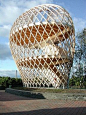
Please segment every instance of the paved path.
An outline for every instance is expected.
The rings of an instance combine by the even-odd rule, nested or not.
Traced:
[[[23,97],[18,96],[11,94],[5,92],[0,90],[0,115],[86,115],[86,101],[73,101],[57,100],[53,99],[55,100],[38,99],[34,99]]]

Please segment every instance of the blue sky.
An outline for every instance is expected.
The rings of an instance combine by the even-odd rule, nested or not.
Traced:
[[[9,46],[9,36],[10,30],[12,26],[12,25],[17,18],[23,13],[33,7],[38,5],[45,4],[56,4],[61,6],[67,10],[70,14],[73,20],[75,28],[76,33],[86,27],[86,0],[19,0],[21,1],[17,0],[0,0],[0,76],[6,76],[15,77],[15,70],[17,70],[16,64],[15,63],[11,55],[10,49]],[[19,72],[18,75],[19,77]]]

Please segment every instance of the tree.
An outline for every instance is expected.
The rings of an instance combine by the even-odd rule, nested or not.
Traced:
[[[16,87],[23,86],[22,80],[20,78],[16,78],[4,77],[0,77],[0,86],[4,86],[6,88],[10,86],[8,85],[12,85],[12,87]]]
[[[77,67],[78,65],[77,70],[74,74],[78,76],[79,74],[80,76],[84,74],[83,73],[84,69],[83,69],[86,63],[86,29],[85,27],[82,31],[77,33],[76,38],[76,45],[75,49],[74,62],[74,63]]]
[[[9,85],[9,83],[10,77],[1,77],[0,80],[0,85],[6,87],[10,86]]]
[[[81,86],[80,85],[80,77],[78,77],[72,76],[70,79],[69,83],[70,87],[75,86],[77,86],[82,87],[83,86],[82,81],[83,81],[83,77],[81,77]]]

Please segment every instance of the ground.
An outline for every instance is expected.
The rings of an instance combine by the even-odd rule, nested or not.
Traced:
[[[82,93],[86,94],[86,89],[62,89],[48,88],[34,88],[20,87],[15,87],[12,89],[23,90],[27,91],[40,92],[44,92],[57,93]]]
[[[39,99],[35,99],[29,98],[18,96],[11,94],[7,93],[4,91],[0,90],[0,115],[86,115],[86,101],[76,101],[66,100],[68,101],[64,100],[59,100],[53,99],[55,100]]]

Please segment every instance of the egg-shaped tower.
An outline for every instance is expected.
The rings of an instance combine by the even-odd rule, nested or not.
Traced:
[[[58,88],[63,85],[63,86],[67,84],[68,75],[73,61],[74,50],[75,46],[75,34],[74,29],[73,22],[68,12],[63,8],[57,5],[51,4],[43,4],[45,5],[40,5],[36,7],[30,9],[17,18],[12,27],[10,33],[10,37],[9,42],[10,40],[10,46],[11,52],[19,71],[24,85],[26,87],[53,87]]]

